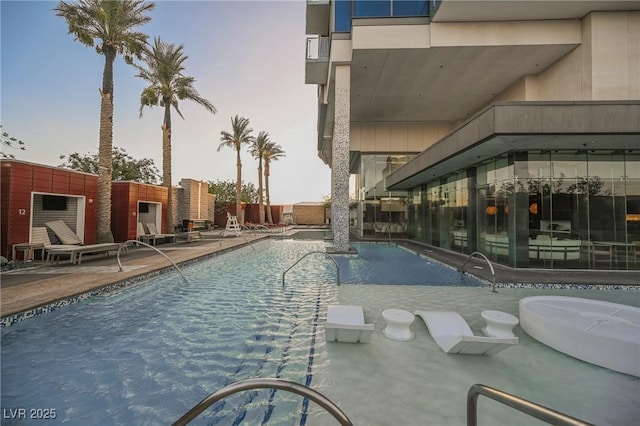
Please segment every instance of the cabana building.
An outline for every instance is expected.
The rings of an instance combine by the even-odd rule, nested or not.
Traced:
[[[0,229],[1,255],[11,260],[13,245],[31,243],[31,231],[33,227],[44,227],[48,221],[61,220],[86,244],[96,244],[97,198],[97,175],[15,160],[2,159],[0,163],[1,195],[1,225]]]

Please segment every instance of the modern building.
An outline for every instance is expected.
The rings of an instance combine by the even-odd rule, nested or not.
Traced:
[[[404,236],[420,242],[464,253],[481,252],[494,261],[519,268],[640,269],[640,212],[640,1],[471,1],[449,0],[413,1],[307,0],[306,30],[307,34],[306,82],[318,87],[318,154],[332,169],[332,224],[336,249],[348,248],[350,232],[358,236]]]

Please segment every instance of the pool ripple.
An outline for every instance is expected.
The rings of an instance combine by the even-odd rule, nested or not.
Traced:
[[[632,395],[638,395],[638,382],[579,364],[520,334],[521,344],[496,357],[460,357],[443,354],[430,339],[423,324],[415,323],[416,340],[399,344],[383,337],[381,331],[385,325],[380,313],[387,308],[459,311],[475,331],[482,329],[481,309],[496,309],[517,315],[518,298],[548,292],[544,290],[502,289],[497,294],[480,287],[440,287],[423,283],[425,273],[409,268],[402,272],[419,285],[336,285],[336,267],[323,256],[309,256],[286,274],[286,284],[282,285],[282,273],[309,251],[325,250],[323,243],[295,242],[263,242],[255,252],[249,248],[184,268],[189,281],[185,283],[174,273],[107,297],[90,299],[2,328],[2,406],[9,408],[31,406],[57,408],[60,421],[72,425],[101,424],[166,424],[176,419],[209,394],[239,380],[258,377],[278,377],[314,387],[338,403],[357,424],[409,424],[427,416],[430,424],[462,424],[467,386],[478,380],[552,406],[603,424],[615,424],[638,413]],[[207,410],[194,424],[261,424],[266,420],[277,425],[301,424],[318,425],[334,422],[322,410],[294,395],[280,391],[262,390],[234,395]],[[323,324],[329,303],[356,304],[364,307],[365,318],[377,328],[370,345],[325,344]],[[397,270],[400,263],[385,247],[370,272],[380,278],[379,269]],[[587,374],[608,390],[606,397],[599,397],[579,380]],[[343,270],[368,270],[362,263],[350,258]],[[487,421],[500,425],[498,410],[488,409]],[[629,295],[603,292],[620,304]],[[570,390],[557,377],[573,374]],[[403,252],[414,261],[420,257]],[[567,296],[583,293],[564,291]],[[395,403],[387,402],[392,393]]]

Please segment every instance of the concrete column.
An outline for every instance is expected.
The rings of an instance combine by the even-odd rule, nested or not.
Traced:
[[[333,240],[335,252],[349,252],[349,162],[350,140],[350,65],[337,65],[335,71],[335,110],[332,152],[332,195],[331,200]]]

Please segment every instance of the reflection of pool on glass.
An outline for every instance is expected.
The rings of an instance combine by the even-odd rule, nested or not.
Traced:
[[[421,285],[335,285],[335,266],[323,256],[310,256],[288,273],[284,287],[281,273],[307,252],[324,250],[324,243],[303,241],[268,241],[255,244],[256,250],[242,249],[184,269],[190,283],[183,283],[176,273],[110,296],[90,299],[2,329],[2,408],[56,408],[58,422],[65,420],[70,424],[169,424],[213,391],[235,381],[255,377],[278,377],[314,387],[338,404],[356,425],[423,424],[465,424],[466,392],[473,383],[484,383],[597,424],[628,424],[638,417],[639,379],[581,362],[536,342],[516,327],[521,344],[495,357],[456,356],[442,353],[418,320],[411,326],[417,337],[409,342],[394,342],[381,335],[385,324],[381,311],[387,308],[456,310],[464,317],[477,334],[484,325],[479,312],[491,308],[517,315],[519,298],[540,294],[557,294],[595,298],[640,306],[639,292],[502,289],[496,295],[486,287],[453,287]],[[205,412],[193,424],[234,424],[320,425],[336,423],[329,415],[313,403],[305,404],[301,397],[280,391],[263,390],[232,395]],[[367,322],[373,322],[376,328],[370,344],[325,344],[323,327],[327,305],[333,303],[363,305]],[[481,399],[479,413],[480,424],[535,424],[533,420],[505,407]]]

